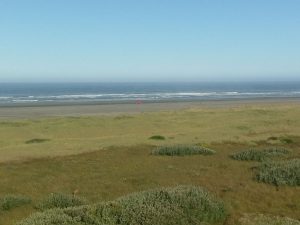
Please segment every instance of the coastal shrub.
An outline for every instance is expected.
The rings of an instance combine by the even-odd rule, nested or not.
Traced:
[[[59,209],[53,209],[43,212],[39,212],[35,213],[31,216],[17,224],[18,225],[89,225],[86,223],[81,223],[78,218],[74,218],[66,214],[63,210]]]
[[[294,159],[290,160],[280,161],[269,162],[265,162],[258,168],[258,172],[257,173],[256,178],[259,182],[263,182],[272,184],[277,185],[282,185],[299,186],[300,184],[300,159]]]
[[[160,146],[155,148],[152,152],[153,155],[160,155],[175,156],[194,155],[211,155],[215,153],[215,151],[201,146],[183,145],[175,145],[173,146]]]
[[[115,225],[152,225],[156,224],[163,225],[186,225],[203,224],[223,222],[226,216],[226,211],[223,202],[217,199],[216,197],[200,187],[190,186],[180,186],[173,188],[162,188],[131,194],[110,202],[105,202],[88,206],[82,206],[63,209],[48,210],[42,213],[37,213],[22,221],[17,225],[52,225],[57,224],[80,225],[94,225],[98,224]]]
[[[34,138],[36,139],[31,139],[25,142],[27,144],[41,143],[46,142],[51,140],[49,139],[44,139]]]
[[[272,147],[271,148],[261,149],[251,149],[235,153],[231,155],[231,159],[232,158],[236,160],[249,161],[263,161],[270,158],[278,156],[282,156],[290,153],[290,151],[284,148]]]
[[[12,209],[23,205],[28,204],[31,202],[31,199],[28,197],[20,195],[15,195],[9,194],[11,195],[6,195],[2,197],[0,197],[0,211],[7,211]]]
[[[87,201],[83,198],[71,195],[69,195],[61,193],[51,193],[51,194],[36,205],[36,208],[42,211],[49,209],[56,208],[65,208],[74,206],[78,206],[87,204]]]
[[[294,138],[296,137],[290,136],[281,136],[279,137],[273,136],[270,137],[266,140],[271,141],[279,141],[279,143],[286,144],[293,144],[294,142]]]
[[[199,187],[189,186],[179,186],[174,188],[163,188],[132,194],[118,200],[121,204],[123,209],[126,213],[126,218],[123,218],[124,224],[143,224],[144,220],[148,224],[196,224],[200,222],[217,222],[223,220],[226,214],[224,206],[222,202],[218,200],[212,195],[210,193]]]
[[[167,139],[163,136],[159,135],[155,135],[153,136],[152,136],[148,139],[157,140],[163,140]]]
[[[291,144],[295,142],[290,138],[284,137],[283,137],[279,139],[281,140],[280,141],[284,144]]]
[[[275,141],[278,140],[278,137],[274,136],[270,136],[267,140]]]
[[[239,221],[241,225],[300,225],[300,221],[296,220],[286,217],[273,216],[269,216],[261,214],[246,214]]]

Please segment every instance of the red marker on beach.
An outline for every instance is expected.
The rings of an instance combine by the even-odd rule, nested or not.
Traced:
[[[136,103],[136,104],[140,105],[138,104],[142,104],[142,101],[141,100],[137,100]]]

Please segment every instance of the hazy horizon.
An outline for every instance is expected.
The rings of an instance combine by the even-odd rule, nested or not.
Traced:
[[[232,0],[224,2],[200,1],[189,0],[185,1],[139,1],[135,0],[123,1],[83,1],[75,0],[58,1],[17,0],[13,1],[4,0],[0,2],[0,82],[32,82],[37,83],[62,82],[233,82],[300,81],[300,2],[290,0],[286,1],[242,1]]]

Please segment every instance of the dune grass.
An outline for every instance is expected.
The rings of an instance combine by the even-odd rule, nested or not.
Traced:
[[[15,208],[19,207],[23,205],[28,204],[31,202],[31,199],[28,197],[21,195],[20,195],[11,194],[7,195],[0,197],[0,212],[3,211],[8,211]]]
[[[274,157],[286,155],[290,153],[290,151],[284,148],[280,147],[281,148],[275,147],[267,147],[269,148],[259,149],[251,149],[235,153],[231,155],[231,159],[232,158],[236,160],[247,161],[260,161],[260,162],[265,160],[270,159]]]
[[[63,210],[52,210],[41,213],[35,214],[22,222],[18,223],[20,225],[51,225],[59,221],[59,224],[74,224],[87,225],[102,224],[121,225],[136,224],[151,225],[155,224],[164,225],[189,225],[199,224],[203,222],[209,223],[222,222],[226,216],[226,211],[223,202],[202,188],[193,186],[178,186],[173,188],[162,188],[135,193],[110,202],[104,202],[90,206],[70,208]]]
[[[178,156],[197,155],[210,155],[215,154],[215,151],[201,146],[183,145],[176,145],[172,146],[160,146],[155,148],[152,152],[153,155],[159,155],[174,156]]]
[[[263,182],[272,184],[277,185],[281,185],[300,186],[300,159],[293,159],[291,160],[268,162],[263,163],[258,169],[257,173],[256,178],[259,182]]]

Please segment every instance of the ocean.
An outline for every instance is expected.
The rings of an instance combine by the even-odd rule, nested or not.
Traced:
[[[4,106],[11,105],[15,106],[19,105],[74,104],[96,104],[128,102],[139,102],[180,101],[216,100],[251,99],[274,98],[287,98],[300,97],[300,82],[259,82],[243,83],[237,82],[231,83],[228,82],[224,83],[0,83],[0,106]]]

